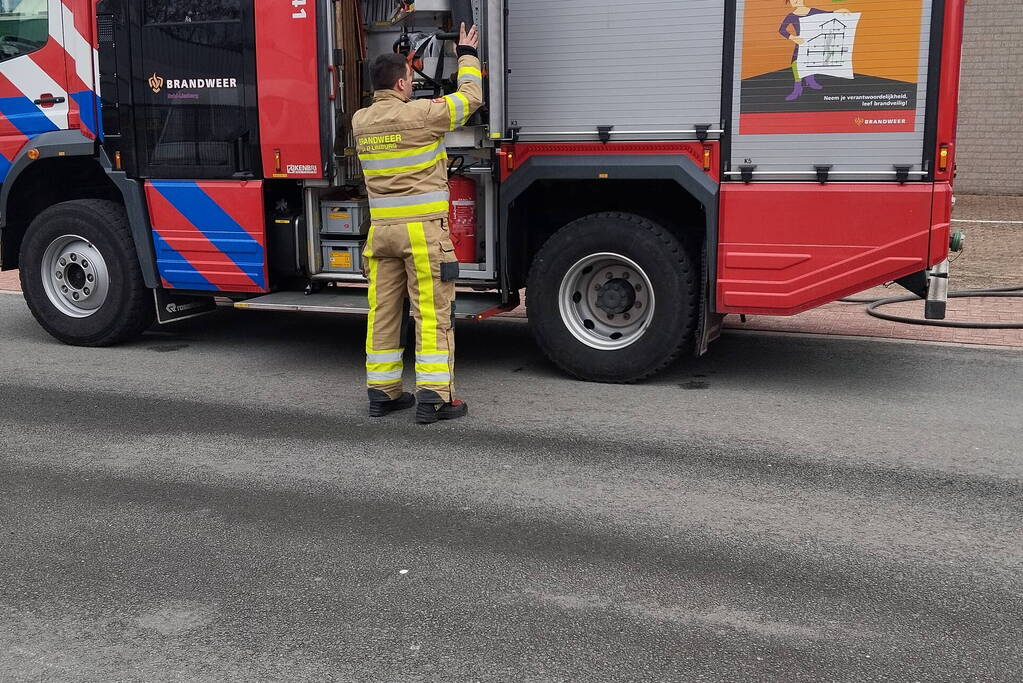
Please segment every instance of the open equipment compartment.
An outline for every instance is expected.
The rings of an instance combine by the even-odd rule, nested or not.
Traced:
[[[328,17],[330,42],[328,68],[333,146],[332,171],[327,181],[311,180],[304,183],[307,224],[307,257],[313,281],[366,282],[358,267],[351,270],[333,267],[323,259],[332,241],[337,239],[323,223],[324,206],[339,195],[350,201],[365,200],[365,190],[350,123],[355,111],[371,103],[372,91],[368,70],[376,56],[396,50],[411,51],[417,56],[415,98],[447,95],[456,89],[457,58],[454,49],[458,37],[454,16],[470,16],[480,31],[480,56],[485,74],[490,73],[484,84],[484,105],[463,128],[448,134],[445,140],[452,177],[459,177],[458,192],[452,195],[452,238],[461,261],[460,280],[477,287],[497,284],[497,190],[494,175],[494,145],[503,136],[503,85],[491,75],[503,72],[503,14],[499,11],[488,11],[488,3],[481,0],[418,0],[410,11],[398,0],[334,0]],[[475,210],[475,220],[465,221]],[[487,37],[500,36],[492,44]],[[460,239],[475,243],[460,244]]]

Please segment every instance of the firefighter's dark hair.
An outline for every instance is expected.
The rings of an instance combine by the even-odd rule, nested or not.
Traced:
[[[393,89],[399,80],[405,77],[407,73],[407,60],[404,55],[397,53],[387,53],[379,56],[374,60],[370,72],[373,89],[378,90]]]

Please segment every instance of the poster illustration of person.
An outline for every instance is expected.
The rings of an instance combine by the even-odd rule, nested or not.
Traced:
[[[742,23],[739,101],[739,133],[746,135],[769,134],[906,132],[915,130],[920,67],[922,7],[931,0],[832,0],[836,7],[824,9],[825,0],[737,0]]]
[[[783,20],[779,29],[781,36],[795,43],[793,51],[791,67],[795,81],[795,85],[792,92],[784,98],[788,101],[793,101],[801,96],[805,86],[815,90],[823,90],[822,86],[815,80],[813,72],[801,77],[800,62],[805,60],[800,60],[801,46],[807,45],[807,38],[802,35],[800,18],[829,13],[828,11],[815,8],[806,7],[805,0],[786,0],[787,4],[791,5],[792,10]],[[849,9],[842,9],[833,10],[837,14],[849,14]],[[813,39],[819,38],[820,33],[814,32]]]

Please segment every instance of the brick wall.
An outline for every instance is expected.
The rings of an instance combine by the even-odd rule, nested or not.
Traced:
[[[965,41],[963,53],[958,140],[958,174],[956,188],[961,193],[1023,195],[1023,13],[1018,3],[1004,0],[969,0],[966,9]]]

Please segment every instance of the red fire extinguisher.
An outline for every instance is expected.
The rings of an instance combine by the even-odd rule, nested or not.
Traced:
[[[477,255],[476,230],[477,226],[476,199],[476,181],[463,175],[454,175],[449,180],[450,201],[449,216],[449,230],[456,256],[461,263],[477,263]]]

